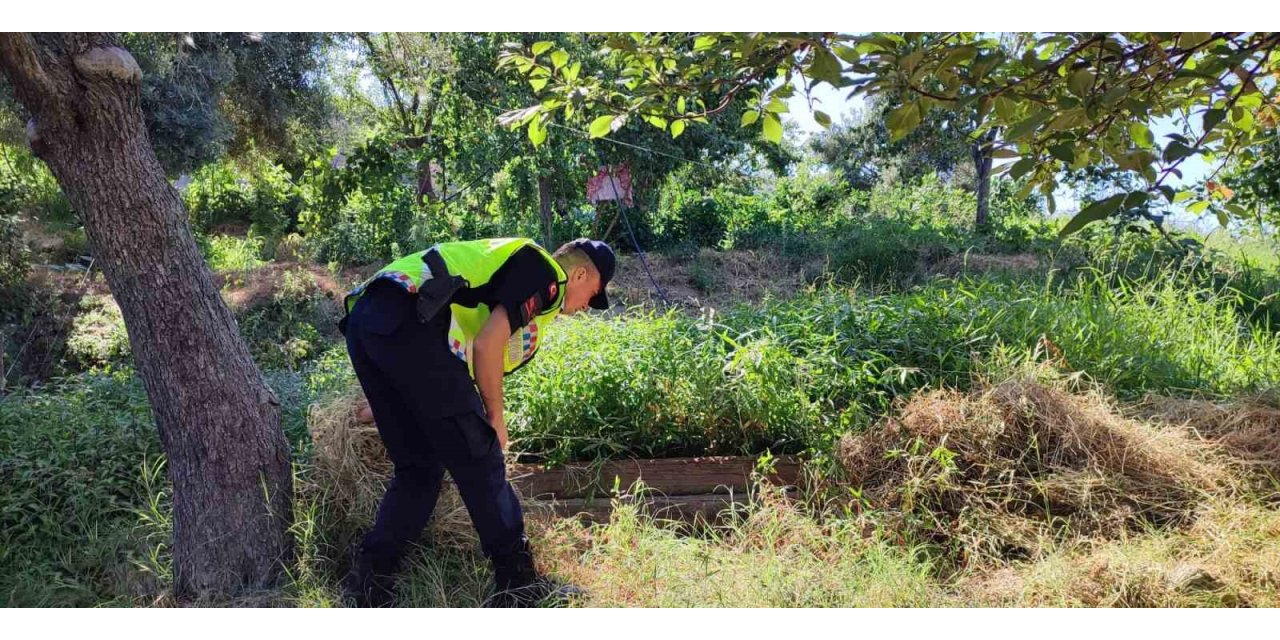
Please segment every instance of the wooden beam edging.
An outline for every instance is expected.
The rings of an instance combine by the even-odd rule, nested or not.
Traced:
[[[559,501],[592,497],[608,501],[617,480],[617,485],[626,490],[639,479],[657,495],[668,497],[683,496],[745,494],[751,485],[751,476],[756,467],[756,457],[717,456],[713,457],[616,460],[597,465],[573,464],[553,469],[545,469],[538,465],[516,464],[509,467],[508,476],[518,493],[527,498],[542,499],[553,497]],[[786,486],[796,486],[800,482],[802,461],[795,456],[780,456],[775,460],[774,473],[767,478],[771,483]]]

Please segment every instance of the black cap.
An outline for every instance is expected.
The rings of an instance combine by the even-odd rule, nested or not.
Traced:
[[[572,241],[571,246],[580,249],[590,258],[600,275],[601,283],[601,288],[599,293],[591,298],[589,305],[593,309],[606,310],[610,307],[606,292],[606,287],[614,275],[616,263],[616,258],[614,252],[605,242],[583,238]]]

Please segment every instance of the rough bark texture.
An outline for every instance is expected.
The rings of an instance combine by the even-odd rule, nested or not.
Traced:
[[[281,428],[278,402],[253,362],[197,248],[182,200],[166,179],[147,138],[139,97],[140,70],[131,55],[106,34],[8,34],[0,34],[0,63],[18,98],[34,117],[28,131],[33,151],[47,163],[81,219],[124,318],[138,372],[144,382],[165,452],[173,485],[175,589],[180,598],[229,595],[274,586],[292,555],[290,527],[292,491],[289,446]]]
[[[543,241],[545,246],[551,247],[553,223],[553,217],[551,187],[550,178],[547,176],[538,176],[539,203],[539,211],[544,233]]]
[[[986,229],[989,224],[989,209],[992,160],[992,143],[994,139],[994,132],[989,131],[978,139],[972,148],[972,155],[976,171],[976,194],[977,206],[975,222],[976,229]]]

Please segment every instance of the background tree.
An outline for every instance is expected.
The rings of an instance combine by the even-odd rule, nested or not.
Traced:
[[[142,71],[132,55],[110,34],[0,34],[0,65],[16,97],[29,113],[28,137],[33,153],[46,162],[80,216],[125,321],[139,376],[144,383],[167,458],[173,486],[175,591],[182,597],[260,589],[276,584],[293,553],[290,535],[292,489],[289,448],[280,426],[279,404],[249,354],[197,248],[181,199],[168,182],[148,138],[141,97]]]
[[[228,153],[238,155],[253,147],[295,164],[305,152],[322,146],[332,111],[330,95],[318,75],[328,47],[332,45],[329,33],[233,33],[211,32],[183,34],[162,33],[124,34],[121,41],[134,55],[143,72],[142,103],[150,138],[163,167],[170,176],[191,171]]]
[[[1280,67],[1280,34],[1262,32],[1126,33],[1063,32],[1011,39],[972,33],[931,34],[878,32],[860,36],[830,33],[766,33],[620,34],[610,38],[607,52],[628,81],[616,86],[599,77],[571,77],[562,71],[568,64],[549,64],[535,50],[512,52],[503,61],[544,91],[545,99],[513,115],[515,123],[542,126],[559,111],[585,108],[602,118],[646,121],[680,136],[688,123],[701,121],[743,99],[751,106],[742,119],[743,126],[758,124],[765,139],[781,139],[780,117],[795,77],[805,89],[822,82],[857,94],[898,96],[886,122],[895,135],[904,135],[919,126],[933,109],[975,110],[975,136],[1001,130],[999,143],[992,141],[991,157],[1017,159],[1001,168],[1015,178],[1027,177],[1025,190],[1039,188],[1052,211],[1054,187],[1063,171],[1104,163],[1141,176],[1143,188],[1086,205],[1063,229],[1064,234],[1123,210],[1147,207],[1157,198],[1169,206],[1188,200],[1192,214],[1211,209],[1223,220],[1247,214],[1217,182],[1206,182],[1201,189],[1175,189],[1168,183],[1189,156],[1222,159],[1261,142],[1261,130],[1276,125],[1275,74]],[[1155,119],[1175,117],[1186,130],[1156,142],[1149,126]],[[817,110],[814,119],[827,125],[831,118]]]
[[[869,99],[856,113],[810,140],[810,147],[826,164],[839,171],[851,187],[868,190],[881,181],[914,181],[932,172],[951,177],[962,163],[971,162],[970,141],[960,124],[949,119],[941,111],[930,115],[934,120],[895,140],[886,122],[886,118],[893,105],[888,99],[878,96]],[[967,187],[972,188],[972,175]]]

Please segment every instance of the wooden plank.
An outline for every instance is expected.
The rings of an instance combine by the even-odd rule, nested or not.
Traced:
[[[727,509],[745,506],[746,496],[742,494],[702,494],[675,496],[647,496],[641,502],[641,511],[656,518],[689,522],[714,522],[725,513]],[[592,522],[608,522],[612,509],[612,502],[607,498],[584,499],[580,498],[545,500],[526,500],[523,504],[526,513],[532,517],[576,517]],[[636,500],[630,496],[627,500]]]
[[[755,457],[716,457],[655,459],[639,459],[610,461],[598,466],[573,465],[552,469],[544,469],[538,465],[516,464],[509,469],[509,479],[521,495],[533,498],[552,496],[562,499],[611,495],[617,477],[620,488],[627,489],[637,480],[642,480],[657,493],[668,495],[727,494],[744,492],[750,487],[750,477],[756,463]],[[798,485],[802,463],[796,458],[787,456],[777,460],[771,482],[789,486]]]

